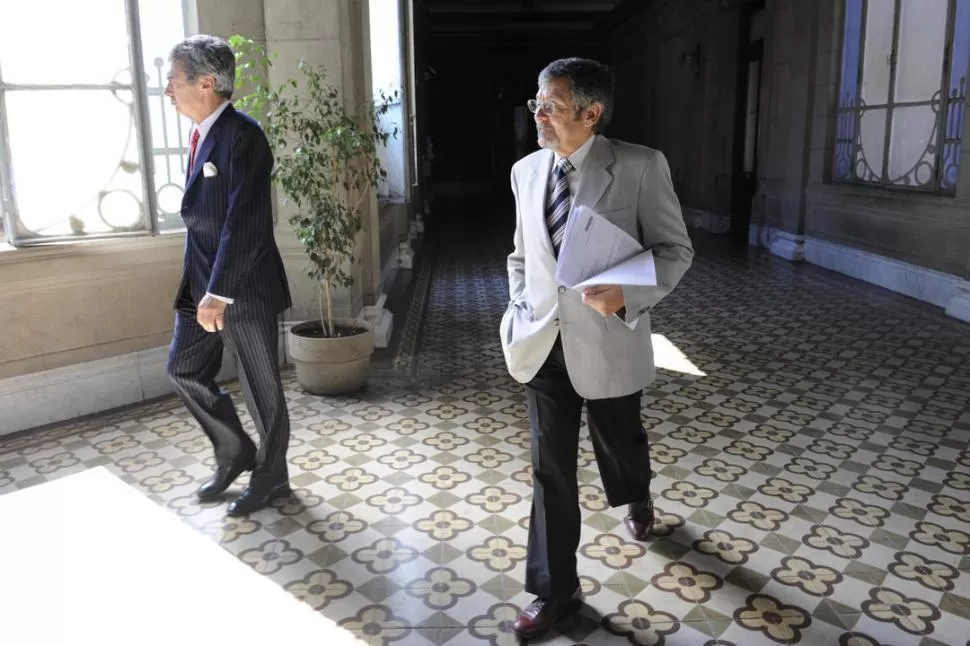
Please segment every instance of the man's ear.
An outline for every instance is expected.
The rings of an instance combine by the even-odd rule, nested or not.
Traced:
[[[584,123],[590,127],[594,127],[600,120],[603,114],[604,106],[599,102],[595,102],[583,112]]]
[[[200,80],[200,84],[201,88],[208,90],[214,90],[216,82],[215,76],[203,76]]]

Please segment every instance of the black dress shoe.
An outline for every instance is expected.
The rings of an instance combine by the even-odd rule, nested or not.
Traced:
[[[649,496],[641,503],[634,503],[629,506],[629,513],[624,519],[624,523],[633,538],[638,541],[646,541],[650,536],[655,520],[654,510],[652,500]]]
[[[246,516],[268,506],[276,499],[291,493],[290,487],[286,481],[274,485],[252,484],[237,498],[228,505],[227,516]]]
[[[574,593],[567,597],[553,600],[537,598],[520,613],[513,626],[514,633],[521,639],[532,639],[542,636],[561,620],[578,611],[582,605],[582,593],[581,588],[577,587]]]
[[[239,460],[223,465],[218,466],[212,477],[197,490],[197,495],[200,500],[212,498],[221,494],[226,491],[237,478],[245,471],[252,471],[256,466],[255,460],[251,458],[247,460]]]

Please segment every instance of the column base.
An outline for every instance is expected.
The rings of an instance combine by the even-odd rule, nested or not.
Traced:
[[[771,254],[793,262],[801,262],[805,260],[804,238],[781,230],[773,229],[771,232],[769,250]]]
[[[386,300],[386,294],[382,294],[375,305],[371,306],[367,306],[363,308],[358,318],[370,324],[373,330],[374,336],[374,344],[376,348],[385,348],[389,346],[391,337],[393,332],[393,313],[384,307]]]
[[[948,302],[945,309],[945,314],[961,321],[970,323],[970,281],[965,281],[957,286],[955,293]]]
[[[413,248],[410,241],[400,243],[398,255],[400,269],[413,269],[414,265],[414,258],[415,256]]]

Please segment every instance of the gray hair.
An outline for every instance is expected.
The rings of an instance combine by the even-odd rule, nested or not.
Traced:
[[[227,42],[220,38],[208,35],[194,35],[177,44],[170,53],[170,60],[181,62],[189,82],[200,76],[212,76],[215,80],[215,90],[218,95],[226,99],[231,99],[235,85],[235,55]]]
[[[614,101],[614,76],[609,67],[595,60],[574,57],[556,60],[549,64],[539,74],[539,85],[544,85],[553,79],[565,78],[570,80],[573,100],[580,109],[586,110],[596,102],[602,103],[603,109],[600,119],[593,127],[596,133],[602,132],[608,124],[612,116]]]

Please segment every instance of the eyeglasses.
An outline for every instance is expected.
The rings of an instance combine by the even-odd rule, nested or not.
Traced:
[[[549,116],[555,116],[564,114],[568,112],[568,109],[559,107],[555,104],[549,101],[544,101],[540,102],[534,99],[527,100],[527,106],[531,113],[535,114],[540,110],[545,114]]]

